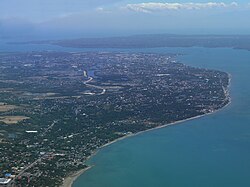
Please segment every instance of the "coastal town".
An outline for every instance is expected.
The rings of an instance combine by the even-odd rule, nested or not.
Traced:
[[[227,105],[230,101],[228,90],[230,79],[227,73],[219,71],[191,67],[176,61],[178,54],[127,53],[109,52],[45,52],[10,53],[0,54],[0,186],[14,187],[19,186],[38,186],[42,187],[51,186],[61,186],[66,179],[78,172],[87,169],[86,161],[100,148],[112,142],[131,135],[151,129],[160,127],[180,121],[211,113]]]

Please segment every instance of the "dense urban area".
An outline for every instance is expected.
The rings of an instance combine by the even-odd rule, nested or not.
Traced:
[[[229,75],[223,72],[190,67],[176,61],[177,54],[162,55],[158,54],[133,53],[93,52],[31,52],[27,53],[10,53],[0,54],[0,186],[62,186],[63,179],[76,172],[87,167],[86,160],[100,147],[119,138],[178,121],[213,112],[229,103],[228,87],[229,83]]]

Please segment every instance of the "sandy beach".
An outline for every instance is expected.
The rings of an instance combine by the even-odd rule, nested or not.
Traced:
[[[62,185],[60,186],[63,187],[71,187],[73,183],[77,178],[78,177],[83,173],[92,167],[90,166],[77,172],[65,178]]]

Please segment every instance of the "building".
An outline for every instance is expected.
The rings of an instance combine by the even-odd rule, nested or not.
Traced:
[[[4,185],[8,184],[11,180],[12,179],[0,178],[0,185]]]

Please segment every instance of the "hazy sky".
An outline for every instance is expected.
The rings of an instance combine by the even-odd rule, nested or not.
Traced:
[[[191,34],[193,33],[208,34],[212,33],[217,34],[250,34],[250,1],[243,0],[231,1],[214,1],[196,0],[188,1],[184,0],[180,1],[168,0],[169,1],[147,0],[0,0],[0,37],[39,35],[62,35],[76,37],[82,37],[108,35],[119,35],[145,33],[172,33]]]

